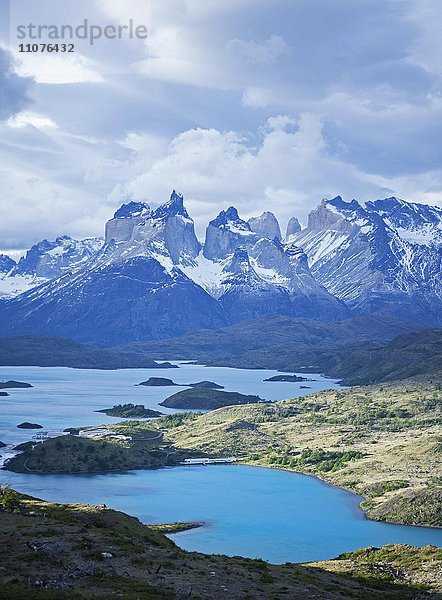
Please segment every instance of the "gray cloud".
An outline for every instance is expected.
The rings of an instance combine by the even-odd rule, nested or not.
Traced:
[[[9,118],[13,114],[19,112],[29,105],[31,101],[29,94],[33,86],[33,82],[31,78],[18,76],[14,71],[11,64],[11,56],[9,52],[0,47],[0,120]]]

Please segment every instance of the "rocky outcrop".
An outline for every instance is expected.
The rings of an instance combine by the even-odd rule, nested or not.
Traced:
[[[296,217],[292,217],[289,221],[287,225],[286,234],[286,239],[287,239],[292,235],[300,232],[301,230],[301,226],[297,218]]]
[[[5,273],[7,273],[16,266],[16,262],[10,257],[9,256],[4,254],[0,254],[0,274]]]
[[[273,213],[266,211],[257,217],[253,217],[248,220],[251,230],[258,234],[261,237],[272,239],[276,238],[281,240],[281,234],[280,227],[278,221]]]
[[[130,203],[121,207],[115,214],[113,219],[106,224],[106,242],[119,242],[115,250],[115,254],[125,258],[142,254],[158,257],[164,261],[170,261],[176,265],[185,265],[192,261],[199,253],[201,247],[195,235],[193,220],[189,216],[183,204],[183,196],[174,190],[168,202],[153,211],[146,203]]]
[[[143,223],[145,219],[151,215],[151,211],[149,205],[143,202],[134,202],[133,201],[122,205],[115,213],[113,219],[107,222],[105,228],[105,242],[107,243],[112,240],[119,242],[124,242],[129,241],[136,225]]]
[[[213,220],[209,224],[206,230],[206,234],[203,253],[205,257],[211,260],[220,260],[224,259],[231,254],[240,246],[248,246],[253,244],[261,237],[253,231],[248,223],[240,218],[238,214],[237,209],[231,206],[227,210],[223,211]]]

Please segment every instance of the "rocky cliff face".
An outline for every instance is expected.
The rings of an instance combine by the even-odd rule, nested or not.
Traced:
[[[287,225],[286,234],[286,239],[288,239],[291,235],[299,233],[301,230],[301,226],[297,218],[296,217],[292,217],[289,221]]]
[[[238,214],[237,209],[231,206],[227,210],[223,211],[213,220],[209,224],[206,230],[206,234],[203,253],[205,257],[212,261],[225,259],[229,255],[235,252],[236,248],[242,246],[246,247],[256,242],[260,238],[257,234],[251,230],[250,224],[241,219]]]
[[[114,218],[107,222],[105,228],[105,242],[107,243],[113,240],[117,242],[126,242],[130,240],[132,236],[134,228],[139,224],[143,223],[145,219],[151,217],[151,211],[148,204],[141,202],[129,202],[128,204],[124,204],[114,213]]]
[[[272,239],[276,238],[280,240],[281,238],[281,233],[279,224],[274,214],[270,212],[266,211],[257,217],[253,217],[248,220],[248,223],[252,231],[256,233],[261,237]]]
[[[119,253],[125,257],[143,254],[157,255],[171,260],[173,264],[186,264],[197,256],[201,247],[195,235],[193,220],[189,216],[184,206],[182,196],[173,190],[170,200],[155,210],[151,210],[147,204],[133,202],[123,206],[115,213],[114,218],[106,224],[106,242],[114,241],[120,243]]]

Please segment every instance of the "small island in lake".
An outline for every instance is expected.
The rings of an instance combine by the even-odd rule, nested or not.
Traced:
[[[194,388],[177,392],[159,404],[169,408],[204,410],[212,410],[227,406],[249,404],[266,402],[258,396],[252,395],[246,395],[236,392],[228,392],[200,387]]]
[[[151,377],[147,380],[139,383],[138,385],[141,386],[177,386],[180,385],[176,383],[171,380],[171,379],[159,377]]]
[[[30,384],[25,382],[21,382],[12,380],[10,380],[6,381],[0,382],[0,389],[11,388],[31,388],[34,387]]]
[[[27,422],[24,422],[17,425],[18,428],[23,429],[43,429],[43,426],[39,424]]]
[[[224,386],[222,386],[213,382],[209,381],[202,381],[200,382],[188,384],[189,387],[197,388],[210,389],[224,389]]]
[[[164,416],[161,412],[145,408],[144,405],[135,405],[131,403],[127,403],[122,405],[120,404],[108,409],[103,409],[95,411],[96,412],[103,413],[109,416],[125,418],[151,418]]]
[[[277,375],[263,380],[263,381],[268,382],[291,382],[312,381],[307,378],[301,376],[293,375],[283,374],[281,375]]]
[[[150,377],[149,379],[138,384],[140,386],[151,386],[155,387],[160,386],[166,386],[189,387],[195,388],[216,389],[224,389],[224,387],[216,383],[209,381],[204,381],[193,383],[185,384],[187,383],[181,384],[176,383],[172,380],[167,378],[157,377]]]

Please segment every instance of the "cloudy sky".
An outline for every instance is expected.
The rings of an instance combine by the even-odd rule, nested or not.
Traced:
[[[440,0],[155,0],[22,0],[18,3],[0,0],[2,29],[0,33],[0,249],[23,249],[45,237],[50,239],[65,232],[77,238],[102,234],[104,223],[121,203],[133,199],[156,205],[165,201],[173,188],[181,190],[201,236],[206,222],[232,203],[245,219],[266,209],[274,211],[283,224],[295,214],[303,223],[309,211],[324,197],[365,200],[394,195],[410,200],[442,205],[442,38],[440,34],[442,7]],[[149,28],[147,39],[97,40],[92,47],[84,40],[75,40],[75,52],[67,54],[19,53],[17,37],[18,24],[80,24],[86,18],[94,25],[143,24]]]

